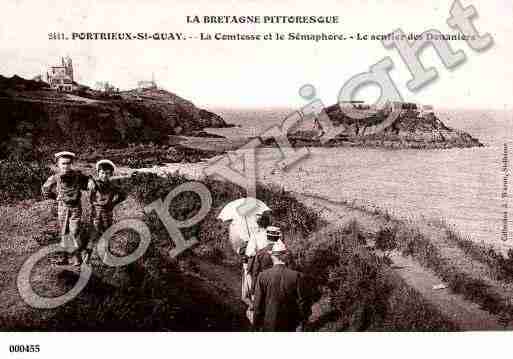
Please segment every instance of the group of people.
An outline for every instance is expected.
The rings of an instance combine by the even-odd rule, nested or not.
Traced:
[[[241,247],[239,253],[243,260],[242,300],[248,305],[247,316],[256,331],[302,331],[311,313],[311,298],[303,275],[299,272],[288,268],[289,256],[288,250],[283,240],[281,231],[279,227],[271,226],[271,217],[269,212],[265,212],[257,217],[258,230]]]
[[[126,199],[126,194],[110,182],[116,168],[113,162],[107,159],[100,160],[96,164],[96,177],[86,175],[74,168],[75,153],[65,151],[54,154],[57,167],[57,173],[49,177],[42,187],[42,194],[44,199],[52,199],[57,200],[58,223],[61,241],[61,245],[68,253],[57,263],[64,265],[68,264],[78,266],[90,259],[95,243],[100,237],[113,223],[113,208]],[[83,232],[82,205],[82,191],[88,191],[91,208],[91,218],[93,233],[89,236],[85,236]]]
[[[271,225],[271,217],[269,212],[263,212],[257,219],[258,230],[247,240],[243,242],[239,251],[243,262],[242,300],[248,305],[247,316],[257,331],[292,331],[301,330],[311,313],[311,306],[304,279],[302,274],[287,267],[288,250],[283,240],[280,228]],[[67,151],[54,154],[58,172],[48,178],[42,187],[43,198],[57,200],[59,232],[61,240],[60,244],[67,253],[58,263],[77,266],[89,261],[95,244],[101,236],[113,223],[113,208],[126,199],[126,194],[112,183],[111,179],[116,168],[113,162],[107,159],[96,162],[96,177],[86,175],[74,168],[75,154]],[[85,237],[83,231],[82,191],[88,191],[91,208],[91,218],[93,233]]]

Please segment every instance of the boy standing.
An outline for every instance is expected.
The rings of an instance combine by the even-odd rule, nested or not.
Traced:
[[[113,175],[115,170],[115,166],[113,162],[109,160],[104,159],[96,162],[97,178],[89,180],[88,188],[90,192],[89,198],[91,205],[91,214],[94,231],[95,232],[92,238],[88,243],[86,252],[84,256],[84,261],[88,261],[95,243],[100,237],[113,223],[113,210],[115,206],[126,199],[126,194],[117,187],[111,183],[110,179]]]
[[[80,259],[78,255],[78,251],[81,247],[80,235],[82,211],[81,202],[81,191],[86,190],[89,178],[81,172],[72,168],[75,157],[75,153],[65,151],[54,154],[57,165],[58,173],[51,176],[42,186],[42,194],[44,199],[56,199],[58,204],[58,221],[61,240],[60,244],[63,249],[72,249],[70,265],[80,265]],[[60,264],[66,264],[69,256],[65,256]]]

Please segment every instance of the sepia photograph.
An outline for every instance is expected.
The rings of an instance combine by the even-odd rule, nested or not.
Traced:
[[[513,129],[513,30],[511,1],[441,0],[420,3],[412,0],[326,1],[184,1],[6,0],[0,14],[0,329],[4,334],[59,333],[105,333],[247,333],[245,345],[253,345],[256,332],[375,332],[388,339],[405,332],[481,333],[513,330],[513,227],[509,203]],[[13,357],[52,356],[40,339],[9,340],[0,350]]]

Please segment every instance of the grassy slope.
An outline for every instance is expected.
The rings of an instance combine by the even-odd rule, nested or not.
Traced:
[[[435,274],[450,287],[451,291],[462,296],[465,300],[478,304],[482,310],[492,314],[505,326],[509,326],[513,316],[513,307],[510,303],[513,296],[513,275],[510,259],[499,254],[489,247],[474,242],[461,236],[450,226],[443,221],[411,221],[392,218],[389,213],[378,208],[360,207],[348,202],[337,202],[340,213],[351,212],[360,220],[364,221],[370,218],[373,223],[365,225],[376,237],[385,230],[391,234],[397,254],[410,258]]]
[[[327,229],[315,234],[310,238],[295,242],[290,244],[298,268],[314,277],[323,294],[317,305],[316,318],[311,324],[312,329],[319,330],[424,331],[455,330],[459,328],[441,314],[435,307],[426,302],[418,292],[407,285],[390,267],[384,258],[367,249],[366,234],[362,232],[357,222],[352,222],[343,228]]]
[[[0,327],[4,329],[35,330],[211,330],[244,330],[248,329],[242,305],[234,291],[239,285],[239,272],[236,268],[237,261],[227,242],[227,229],[215,219],[217,212],[225,203],[242,195],[242,189],[220,182],[210,181],[204,182],[214,193],[214,209],[201,224],[184,231],[186,236],[196,234],[204,243],[188,253],[184,253],[178,261],[170,260],[167,251],[171,248],[169,237],[159,220],[153,215],[147,216],[142,211],[142,205],[167,194],[169,190],[187,180],[177,175],[162,179],[154,175],[142,175],[127,180],[124,184],[131,192],[130,199],[117,210],[116,218],[140,218],[147,222],[153,233],[152,245],[143,258],[126,267],[115,269],[102,265],[97,258],[93,261],[94,275],[85,290],[74,300],[66,305],[53,310],[36,310],[26,305],[18,294],[16,286],[16,274],[27,256],[39,249],[35,237],[45,231],[48,226],[55,226],[53,214],[48,202],[24,201],[12,207],[1,207],[0,244],[3,259],[0,265],[0,271],[3,282],[0,294]],[[262,187],[259,192],[276,210],[276,220],[287,233],[312,232],[319,223],[315,215],[284,192]],[[53,296],[64,293],[73,286],[78,276],[76,271],[51,266],[46,258],[36,266],[33,275],[34,289],[45,296]],[[175,218],[183,219],[197,208],[199,201],[189,192],[173,201],[170,210]],[[129,232],[121,232],[112,242],[112,251],[119,255],[131,252],[135,247],[138,239]],[[219,281],[220,277],[231,279],[228,287]]]
[[[24,259],[39,248],[33,238],[35,233],[41,233],[54,220],[46,202],[21,202],[15,207],[2,207],[1,238],[0,245],[8,260],[2,262],[0,270],[4,283],[0,296],[2,307],[1,325],[3,329],[33,330],[40,328],[47,330],[171,330],[248,330],[238,296],[239,278],[238,262],[227,242],[227,228],[215,219],[220,208],[230,200],[243,196],[243,190],[225,182],[205,180],[204,184],[212,191],[214,210],[197,226],[184,230],[186,237],[196,234],[202,243],[176,261],[170,260],[167,253],[170,248],[169,238],[159,220],[153,215],[146,216],[141,209],[143,205],[167,194],[169,190],[186,181],[184,177],[174,175],[164,179],[153,175],[139,175],[126,180],[123,184],[131,193],[130,199],[117,210],[116,219],[137,217],[145,220],[152,230],[153,240],[149,250],[141,260],[121,269],[108,268],[94,259],[94,277],[83,292],[73,301],[55,310],[34,310],[23,303],[16,290],[15,277]],[[450,330],[456,328],[387,267],[383,260],[371,253],[357,240],[361,234],[354,227],[332,231],[320,230],[325,224],[316,213],[279,188],[258,187],[258,196],[273,208],[275,223],[281,226],[295,255],[295,262],[298,268],[311,275],[324,293],[316,305],[311,321],[312,330]],[[43,294],[53,296],[70,288],[77,279],[76,272],[53,268],[44,260],[34,269],[34,287]],[[184,193],[173,201],[169,211],[175,218],[183,220],[197,209],[199,202],[192,193]],[[120,256],[134,249],[138,239],[128,232],[121,232],[112,242],[112,251]]]
[[[120,269],[106,267],[95,257],[93,261],[94,274],[86,288],[76,299],[61,307],[51,310],[36,310],[26,305],[18,294],[15,281],[19,269],[28,255],[36,251],[38,247],[33,235],[44,230],[54,222],[46,202],[25,202],[27,206],[20,204],[16,207],[2,208],[1,245],[3,258],[0,271],[2,278],[0,327],[5,330],[114,330],[118,331],[133,330],[230,330],[246,328],[246,322],[238,308],[225,299],[226,294],[211,282],[197,277],[193,272],[179,266],[178,262],[170,261],[165,249],[167,240],[153,243],[143,258],[128,266]],[[77,280],[77,271],[53,267],[46,258],[38,264],[34,270],[32,279],[35,290],[43,296],[55,296],[69,290]],[[127,232],[114,239],[111,250],[118,255],[125,254],[133,250],[136,239]],[[117,212],[117,217],[142,217],[140,205],[130,198]]]

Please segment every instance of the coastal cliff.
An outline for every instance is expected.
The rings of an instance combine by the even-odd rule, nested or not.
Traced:
[[[152,144],[167,145],[169,135],[193,135],[208,127],[229,127],[222,118],[213,113],[196,107],[193,103],[165,90],[155,88],[142,90],[135,90],[111,93],[95,91],[83,86],[77,91],[67,93],[51,90],[45,82],[28,80],[15,76],[8,78],[0,76],[0,111],[2,115],[0,139],[0,153],[3,157],[14,152],[25,152],[37,149],[58,147],[83,152],[91,148],[122,148],[136,144]]]

